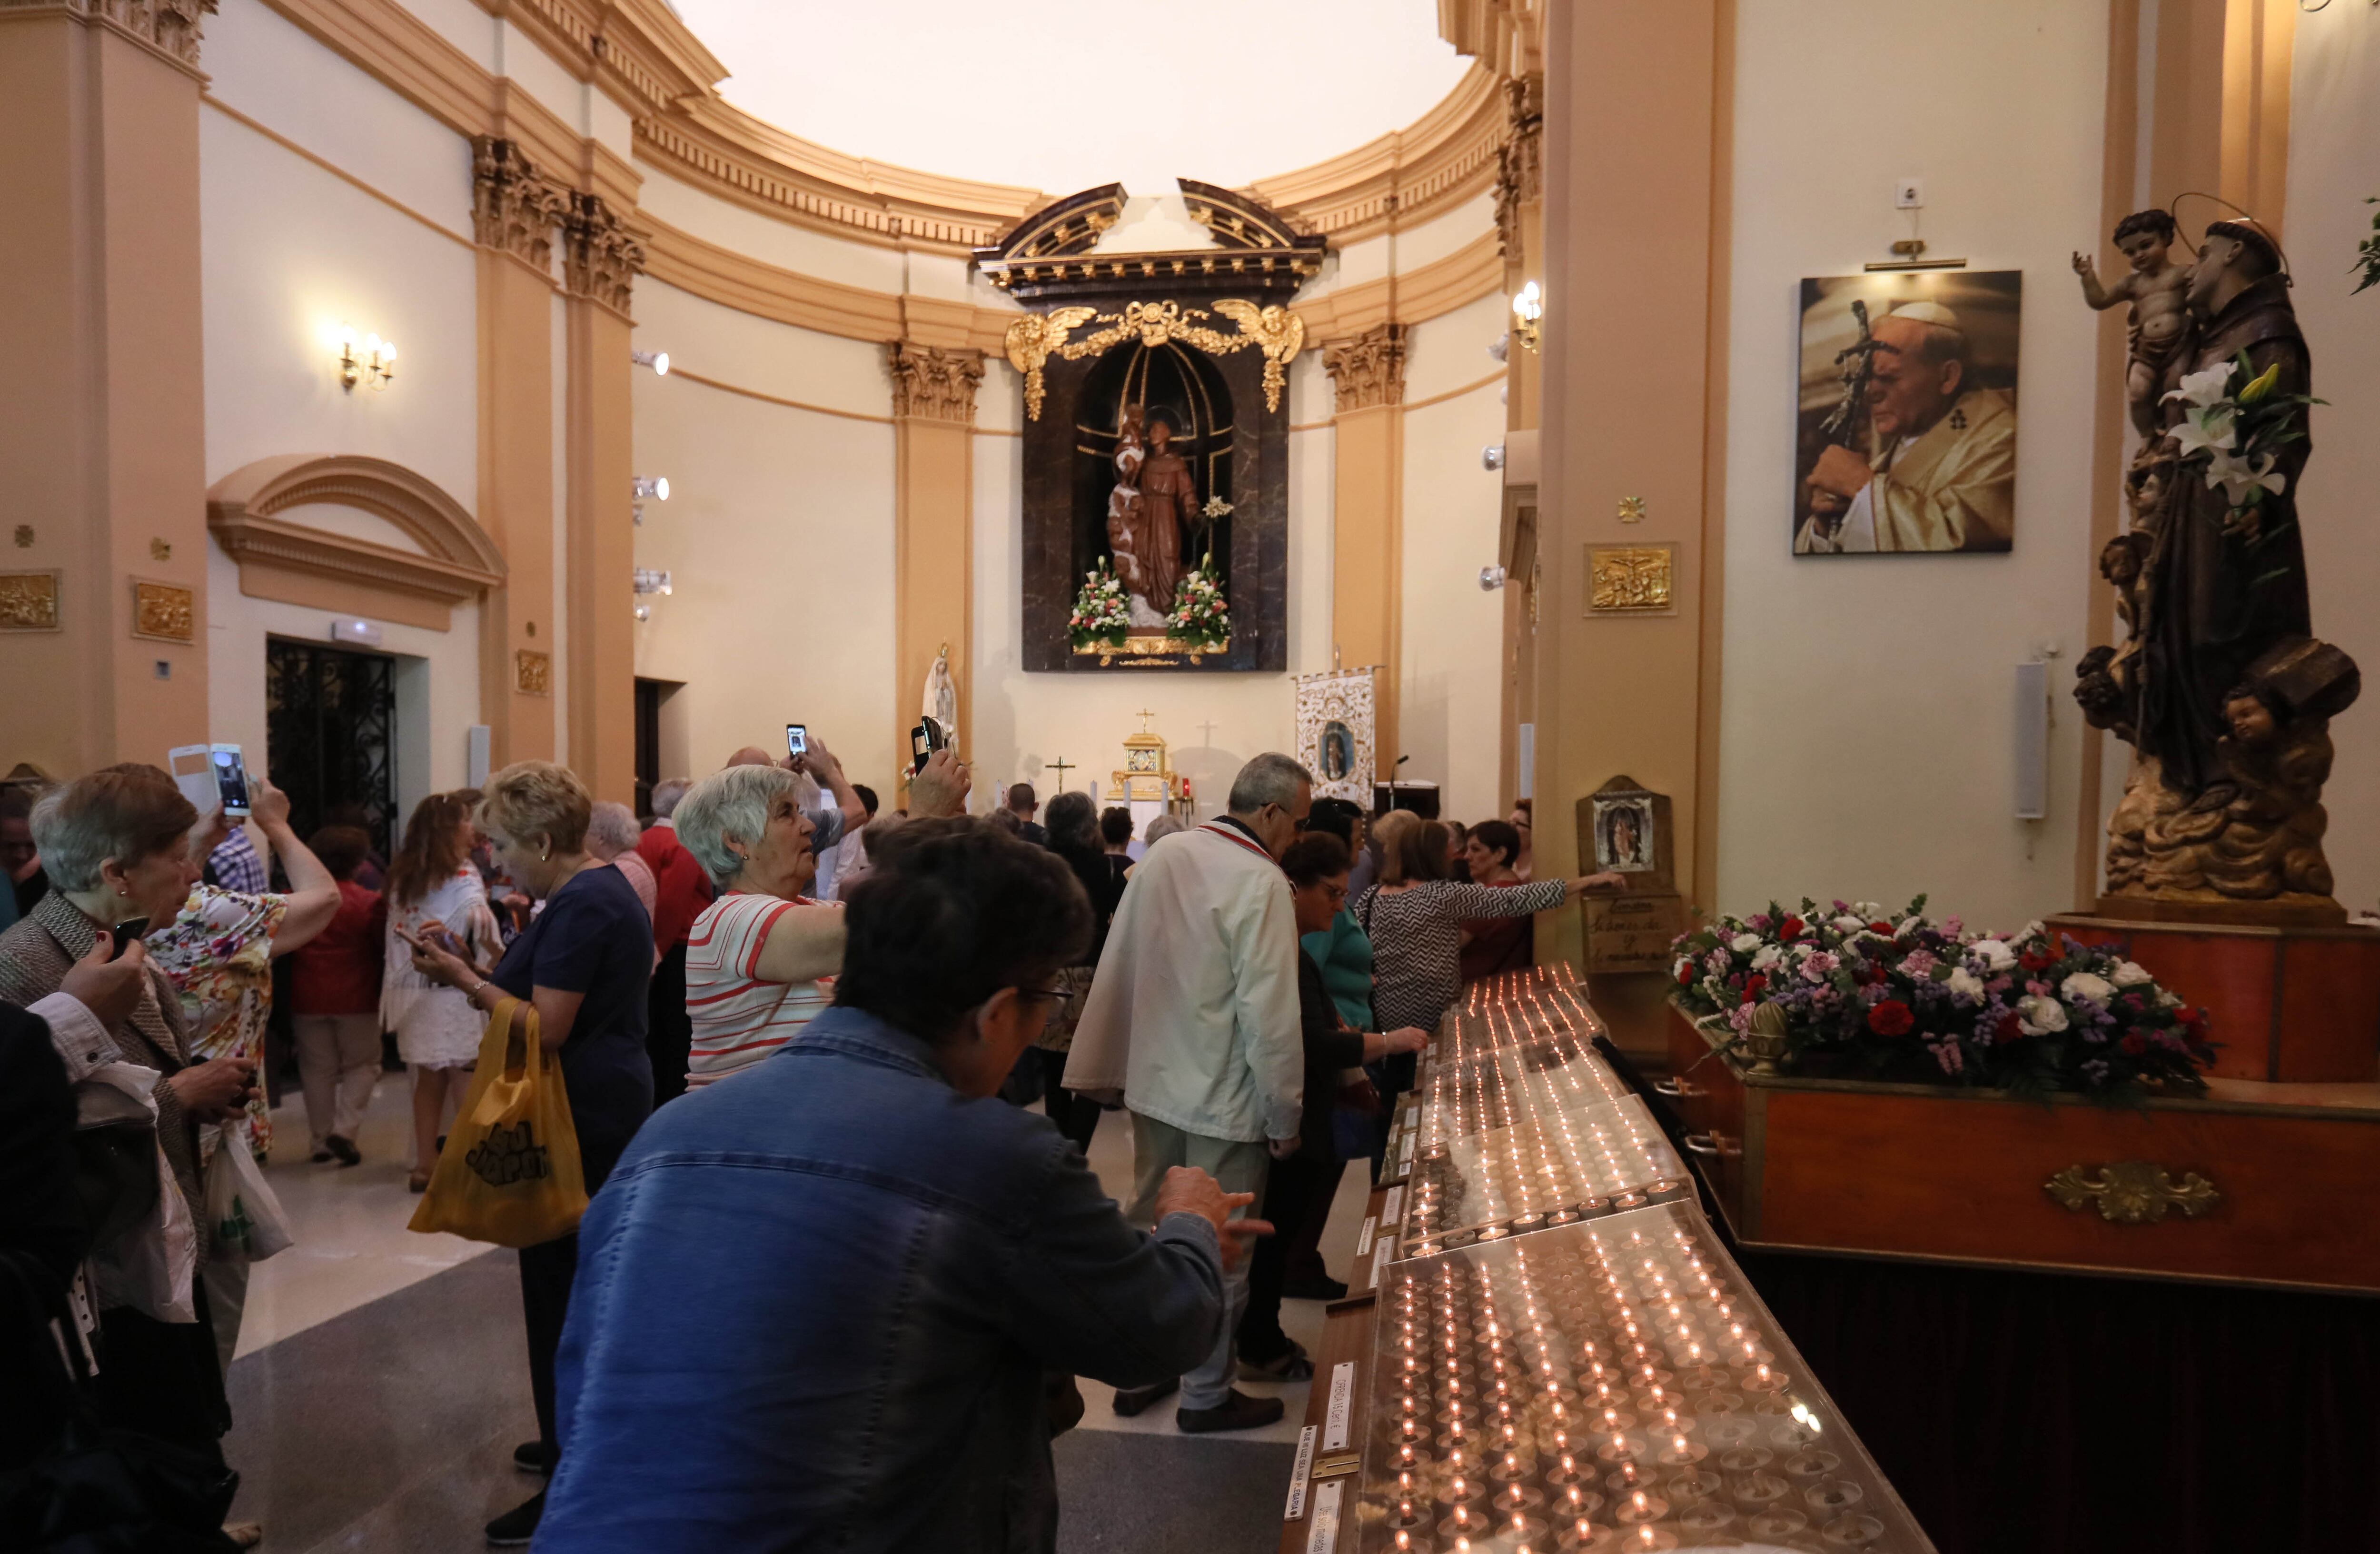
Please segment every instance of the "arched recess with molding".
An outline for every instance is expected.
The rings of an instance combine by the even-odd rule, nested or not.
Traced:
[[[237,565],[242,594],[443,631],[450,629],[453,607],[477,600],[504,581],[506,563],[492,540],[455,499],[432,481],[389,461],[361,455],[291,455],[253,461],[220,480],[208,492],[208,525],[216,541]],[[277,516],[322,505],[350,507],[389,523],[420,548],[417,552]]]

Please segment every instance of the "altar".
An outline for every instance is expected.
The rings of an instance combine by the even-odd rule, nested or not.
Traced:
[[[1188,824],[1196,821],[1196,804],[1188,780],[1171,769],[1167,740],[1150,731],[1148,724],[1155,713],[1145,710],[1136,715],[1142,719],[1142,729],[1123,740],[1124,764],[1111,773],[1114,783],[1105,796],[1105,803],[1126,806],[1132,814],[1135,837],[1146,839],[1148,823],[1168,814]]]

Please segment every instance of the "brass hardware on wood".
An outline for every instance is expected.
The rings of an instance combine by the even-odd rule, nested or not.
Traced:
[[[2162,1222],[2169,1209],[2177,1209],[2186,1218],[2196,1218],[2207,1212],[2222,1196],[2211,1182],[2195,1172],[2185,1172],[2177,1184],[2163,1168],[2143,1161],[2119,1161],[2102,1168],[2095,1177],[2080,1164],[2060,1170],[2045,1185],[2045,1191],[2071,1211],[2094,1202],[2103,1219],[2111,1223],[2138,1224]]]

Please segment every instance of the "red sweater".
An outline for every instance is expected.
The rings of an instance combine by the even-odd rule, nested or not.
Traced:
[[[686,942],[694,921],[711,902],[714,892],[699,863],[679,840],[673,826],[659,823],[643,832],[636,849],[652,869],[657,891],[653,917],[654,941],[657,951],[664,954]]]
[[[380,1003],[386,922],[384,897],[350,880],[340,882],[341,907],[321,934],[291,954],[291,1013],[300,1015],[378,1013]]]

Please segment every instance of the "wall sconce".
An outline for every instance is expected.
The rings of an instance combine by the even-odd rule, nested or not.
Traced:
[[[359,339],[353,326],[342,325],[337,333],[339,380],[345,391],[351,393],[360,382],[366,382],[373,391],[382,391],[394,378],[397,353],[395,342],[383,340],[374,333]]]
[[[636,365],[650,368],[658,376],[665,377],[670,370],[670,358],[667,352],[632,351],[632,362]]]
[[[1490,472],[1500,471],[1506,467],[1506,449],[1503,443],[1485,445],[1481,452],[1481,461],[1484,469]]]
[[[1540,324],[1544,310],[1543,295],[1537,282],[1530,280],[1512,299],[1512,306],[1514,318],[1513,337],[1527,350],[1535,352],[1539,348]]]
[[[632,589],[638,595],[657,594],[667,596],[673,593],[672,575],[670,571],[638,567],[634,570],[632,576]]]
[[[1495,591],[1503,588],[1508,580],[1508,569],[1500,565],[1483,566],[1479,575],[1479,585],[1483,591]]]
[[[667,501],[671,492],[667,477],[632,477],[632,525],[640,528],[643,520],[645,500]]]

